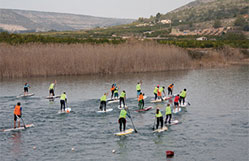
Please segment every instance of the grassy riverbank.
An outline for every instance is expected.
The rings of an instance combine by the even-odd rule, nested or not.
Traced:
[[[228,65],[231,62],[240,61],[244,57],[240,50],[227,47],[218,50],[212,49],[207,50],[205,49],[197,50],[180,48],[172,45],[161,44],[151,41],[146,42],[136,41],[128,41],[121,44],[71,44],[51,43],[47,44],[37,43],[33,43],[18,45],[11,45],[3,43],[0,44],[0,78],[5,78],[41,76],[73,75],[96,74],[112,74],[121,73],[144,72],[164,71],[171,70],[189,69],[203,67],[211,67]]]

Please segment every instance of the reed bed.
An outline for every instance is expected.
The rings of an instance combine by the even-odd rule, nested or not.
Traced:
[[[71,45],[63,44],[27,44],[15,46],[4,44],[0,44],[0,77],[20,77],[43,76],[68,75],[99,74],[131,73],[134,72],[145,72],[162,71],[184,69],[191,67],[192,60],[185,49],[182,49],[177,47],[165,45],[161,45],[154,42],[129,42],[117,45],[109,44],[91,45],[93,44],[69,44]]]

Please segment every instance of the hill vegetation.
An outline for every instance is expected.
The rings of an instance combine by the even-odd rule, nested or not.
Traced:
[[[23,10],[5,9],[0,9],[0,28],[10,32],[25,32],[48,31],[52,30],[57,31],[64,31],[66,30],[73,31],[71,30],[89,29],[97,27],[105,27],[124,24],[130,23],[135,20],[129,19],[124,19],[108,18],[96,17],[85,15],[81,15],[61,13],[48,12],[30,11]]]

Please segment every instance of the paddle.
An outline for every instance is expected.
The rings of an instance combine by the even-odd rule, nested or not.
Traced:
[[[130,117],[129,117],[132,123],[135,133],[137,133],[137,131],[134,125],[130,112],[128,108],[127,107],[128,114],[129,112]]]
[[[22,121],[24,125],[25,130],[26,128],[26,126],[23,119],[20,117],[20,118]]]
[[[152,130],[153,129],[154,132],[155,128],[155,122],[156,118],[155,116],[154,123]]]

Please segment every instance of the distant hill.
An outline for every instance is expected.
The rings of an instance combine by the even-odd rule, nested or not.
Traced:
[[[232,18],[236,17],[240,15],[244,15],[249,13],[249,0],[197,0],[195,1],[190,3],[177,9],[165,14],[161,15],[160,19],[170,19],[173,23],[182,22],[201,22],[219,19],[223,19]]]
[[[62,13],[47,12],[31,11],[11,9],[0,9],[0,29],[6,30],[11,32],[44,31],[48,31],[52,30],[61,31],[69,30],[69,31],[85,29],[89,29],[99,27],[106,27],[110,26],[126,24],[130,23],[135,20],[129,19],[106,18],[83,15],[81,15]]]

